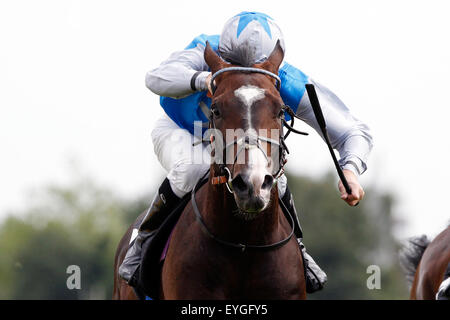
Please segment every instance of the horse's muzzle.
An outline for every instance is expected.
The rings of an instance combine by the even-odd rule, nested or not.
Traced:
[[[263,182],[259,179],[252,179],[246,174],[239,173],[232,181],[232,185],[236,202],[240,210],[249,213],[258,213],[266,208],[270,200],[270,194],[274,178],[270,175],[265,175]]]

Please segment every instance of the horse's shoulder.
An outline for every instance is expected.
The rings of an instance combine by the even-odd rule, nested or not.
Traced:
[[[447,260],[450,260],[450,226],[449,226],[434,238],[428,246],[424,253],[424,257],[429,256],[433,256],[446,257]]]

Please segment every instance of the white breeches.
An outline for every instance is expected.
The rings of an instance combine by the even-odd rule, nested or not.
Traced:
[[[167,176],[173,191],[178,197],[182,197],[193,189],[195,185],[202,176],[205,175],[210,166],[210,147],[201,143],[193,147],[193,142],[197,140],[189,131],[182,129],[172,120],[166,115],[156,122],[151,134],[155,152],[161,165],[169,172]],[[278,180],[279,195],[283,196],[286,189],[287,180],[284,174]]]

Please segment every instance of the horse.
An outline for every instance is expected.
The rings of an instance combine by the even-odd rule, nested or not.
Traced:
[[[283,211],[284,204],[279,200],[277,179],[283,171],[285,149],[283,125],[291,129],[284,118],[287,109],[280,96],[278,70],[285,55],[278,41],[272,53],[264,62],[247,67],[230,64],[221,59],[207,43],[203,57],[213,73],[210,127],[215,133],[211,134],[212,156],[215,160],[211,163],[207,182],[192,191],[191,200],[184,209],[172,232],[164,263],[161,268],[159,297],[151,298],[164,299],[306,299],[305,275],[302,254],[294,234],[294,223]],[[124,258],[132,231],[131,225],[119,244],[115,260],[115,270],[114,299],[137,299],[132,289],[118,275],[118,267]],[[243,135],[227,143],[220,138],[226,136],[229,129],[233,132],[246,131]],[[221,151],[229,152],[234,156],[220,163]]]
[[[410,300],[432,300],[437,299],[450,300],[450,226],[449,226],[439,234],[431,241],[424,235],[419,237],[415,237],[409,240],[409,246],[405,247],[401,253],[400,260],[402,266],[407,276],[408,281],[411,285],[410,296]]]

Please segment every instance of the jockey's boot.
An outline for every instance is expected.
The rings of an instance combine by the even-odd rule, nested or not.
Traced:
[[[306,249],[302,241],[303,236],[301,227],[299,222],[297,213],[294,202],[293,197],[288,187],[287,188],[282,200],[292,217],[294,222],[294,232],[301,251],[302,251],[304,263],[306,282],[306,289],[307,293],[312,293],[321,290],[324,286],[327,281],[327,276],[324,271],[320,268],[310,255],[306,251]]]
[[[160,187],[140,225],[135,240],[128,250],[124,259],[119,269],[119,275],[131,286],[135,287],[138,279],[138,271],[141,260],[142,245],[145,240],[155,234],[155,232],[161,225],[170,213],[178,204],[180,200],[173,192],[168,179],[166,178]]]

